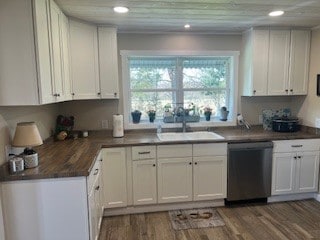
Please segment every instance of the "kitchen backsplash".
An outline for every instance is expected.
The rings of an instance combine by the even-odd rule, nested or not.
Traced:
[[[283,108],[283,109],[276,110],[270,109],[264,110],[262,111],[263,123],[263,128],[266,130],[272,130],[272,121],[274,118],[289,117],[291,116],[291,109],[287,108]]]

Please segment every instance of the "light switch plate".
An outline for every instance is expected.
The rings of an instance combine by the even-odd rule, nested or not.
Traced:
[[[320,118],[316,118],[315,121],[315,126],[316,128],[320,128]]]

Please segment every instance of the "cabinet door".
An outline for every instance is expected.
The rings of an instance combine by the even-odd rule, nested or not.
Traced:
[[[317,152],[298,152],[297,154],[297,158],[296,163],[297,161],[296,178],[296,192],[316,192],[318,189],[318,185],[319,163],[319,153]]]
[[[90,234],[90,240],[95,240],[97,225],[96,218],[96,214],[95,197],[95,191],[93,188],[92,190],[88,196],[88,200],[89,216]]]
[[[289,61],[290,39],[290,30],[270,30],[270,39],[269,52],[268,75],[268,95],[288,95],[288,83]]]
[[[62,47],[60,39],[60,28],[61,30],[60,21],[60,17],[61,11],[54,1],[50,0],[50,14],[51,38],[52,62],[51,60],[52,66],[52,70],[53,86],[54,92],[53,90],[54,96],[56,101],[60,101],[61,96],[63,99],[63,87],[62,68],[61,49]]]
[[[63,98],[61,99],[65,101],[67,100],[71,100],[72,98],[71,92],[72,86],[71,87],[70,66],[70,50],[69,39],[70,41],[69,34],[69,21],[67,17],[62,13],[60,15],[61,36],[61,43],[62,49],[61,47],[62,65],[62,69],[63,87],[62,92]]]
[[[306,95],[308,88],[308,77],[309,65],[310,43],[310,30],[292,30],[291,33],[290,57],[289,81],[289,88],[290,94],[295,95]]]
[[[111,148],[104,150],[103,156],[103,167],[102,174],[103,172],[102,180],[103,178],[104,206],[105,208],[122,207],[127,206],[127,196],[126,173],[126,161],[125,148]]]
[[[170,158],[158,159],[158,164],[157,168],[158,174],[158,202],[161,203],[179,202],[192,201],[192,157],[185,157],[183,158]]]
[[[194,157],[193,160],[194,167],[193,170],[193,200],[203,200],[220,199],[226,197],[227,181],[226,167],[227,163],[227,156],[204,156],[202,157]]]
[[[156,161],[157,160],[153,159],[151,160],[147,160],[133,161],[133,197],[134,205],[147,204],[153,204],[157,202],[157,196],[156,173]]]
[[[273,162],[272,183],[272,195],[278,195],[283,194],[292,193],[295,191],[294,180],[295,178],[296,160],[294,159],[295,153],[277,153],[273,155]]]
[[[267,95],[268,73],[268,65],[269,43],[269,30],[253,30],[252,35],[252,42],[253,46],[252,53],[252,78],[253,96],[262,96]],[[250,69],[245,69],[246,72]]]
[[[34,20],[36,32],[35,36],[36,40],[37,50],[36,52],[37,58],[39,85],[40,103],[43,104],[55,102],[53,76],[51,60],[52,55],[51,46],[51,38],[50,33],[51,29],[50,24],[50,19],[49,2],[47,1],[35,0],[34,9],[34,14],[35,18]]]
[[[117,40],[117,32],[116,28],[98,27],[99,53],[99,64],[100,78],[101,94],[101,98],[110,99],[120,98],[119,97],[118,61]]]
[[[73,95],[73,99],[96,99],[100,98],[99,70],[98,61],[98,49],[97,30],[96,26],[78,22],[70,20],[70,40],[71,60],[71,64]]]

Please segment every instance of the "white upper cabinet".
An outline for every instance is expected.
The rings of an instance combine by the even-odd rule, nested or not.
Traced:
[[[53,94],[55,102],[70,100],[72,99],[71,92],[71,85],[69,65],[69,33],[68,19],[59,8],[55,2],[52,0],[50,2],[50,23],[51,31],[49,31],[51,34],[51,52],[52,56],[51,58],[52,80],[52,86]]]
[[[50,57],[48,29],[49,25],[48,20],[48,2],[43,0],[29,1],[14,0],[10,1],[1,1],[0,4],[0,69],[0,105],[36,105],[43,102],[45,103],[53,101],[51,86],[51,72]],[[38,95],[38,86],[40,93]]]
[[[100,78],[101,94],[101,98],[108,99],[115,99],[119,98],[119,94],[118,63],[117,40],[117,32],[116,28],[98,27],[99,54],[99,62]]]
[[[288,80],[289,60],[290,38],[290,30],[270,30],[269,50],[268,73],[268,95],[288,95]]]
[[[70,41],[71,57],[72,87],[72,91],[73,99],[99,99],[100,97],[99,68],[98,61],[98,49],[97,28],[96,26],[76,21],[70,20]]]
[[[243,96],[253,96],[300,95],[307,94],[308,75],[309,65],[310,39],[310,31],[306,30],[284,30],[253,29],[243,34],[243,67],[242,71],[243,91]]]
[[[267,77],[268,65],[269,43],[269,30],[252,30],[244,33],[243,39],[244,45],[243,50],[243,68],[244,88],[244,95],[249,96],[260,96],[267,95]]]
[[[308,81],[309,64],[310,46],[310,31],[306,30],[292,30],[291,33],[290,57],[289,80],[289,94],[294,95],[307,95]]]
[[[70,41],[69,34],[69,21],[67,17],[62,13],[61,14],[60,22],[61,26],[61,39],[62,49],[61,47],[62,53],[61,52],[62,58],[62,70],[63,86],[63,90],[64,100],[71,100],[72,98],[71,92],[72,88],[70,73],[70,46],[69,39]]]
[[[1,54],[0,59],[0,105],[34,105],[50,103],[67,100],[62,97],[64,90],[63,70],[70,67],[66,65],[63,69],[62,55],[62,46],[64,39],[61,38],[61,31],[60,16],[64,14],[53,1],[45,0],[27,0],[25,1],[13,0],[11,1],[1,1],[0,6],[0,50]]]

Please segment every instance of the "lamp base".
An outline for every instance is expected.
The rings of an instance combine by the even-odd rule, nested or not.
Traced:
[[[33,168],[38,166],[38,153],[32,153],[34,154],[27,155],[23,155],[25,168]]]

